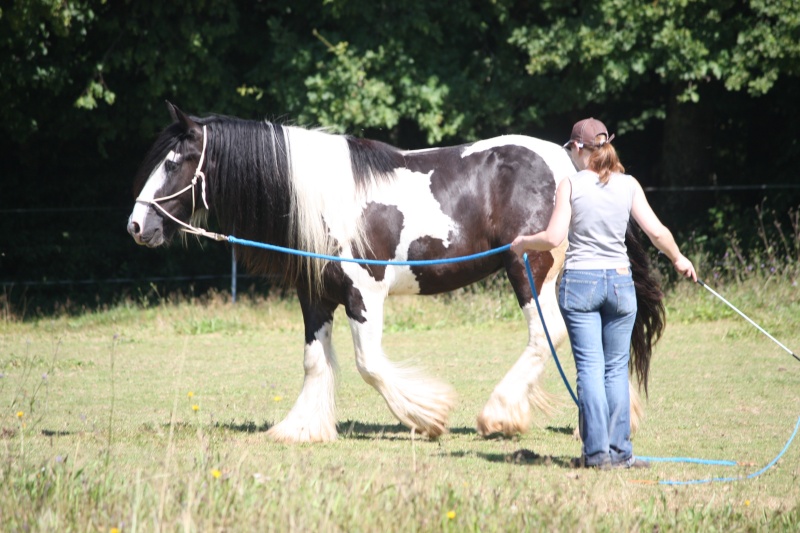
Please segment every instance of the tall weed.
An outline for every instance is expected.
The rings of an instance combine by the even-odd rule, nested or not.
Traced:
[[[768,207],[765,198],[753,213],[747,214],[732,206],[724,204],[708,210],[709,223],[707,231],[691,232],[680,244],[685,254],[693,261],[700,277],[708,283],[719,286],[740,285],[748,282],[777,283],[792,288],[796,287],[800,276],[800,206],[790,208],[784,214]],[[677,277],[668,261],[655,260],[668,286],[674,285]]]

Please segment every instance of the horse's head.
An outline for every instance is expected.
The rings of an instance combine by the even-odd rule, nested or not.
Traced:
[[[174,122],[163,131],[148,153],[138,172],[134,187],[135,205],[128,222],[127,230],[138,244],[155,247],[170,241],[179,227],[186,225],[197,211],[207,207],[204,167],[206,134],[205,128],[186,115],[173,105],[167,104]]]

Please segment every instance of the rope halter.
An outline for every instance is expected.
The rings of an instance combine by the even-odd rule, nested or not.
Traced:
[[[226,236],[216,233],[210,232],[204,229],[195,227],[178,219],[164,208],[159,202],[163,202],[179,196],[185,192],[191,190],[192,192],[192,211],[190,217],[190,221],[194,214],[196,209],[194,188],[199,181],[201,185],[201,198],[207,211],[209,208],[206,192],[206,178],[205,174],[202,170],[205,158],[207,146],[207,127],[203,124],[203,144],[200,158],[193,177],[190,184],[178,191],[170,195],[152,199],[137,198],[136,201],[146,203],[153,206],[166,216],[176,223],[181,226],[181,230],[187,233],[204,236],[220,241],[227,240]]]

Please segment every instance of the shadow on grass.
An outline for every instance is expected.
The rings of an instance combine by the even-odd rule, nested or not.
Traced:
[[[556,427],[552,426],[548,426],[545,428],[548,432],[567,435],[573,435],[575,429],[571,426]]]
[[[83,433],[86,431],[78,431],[56,430],[42,429],[41,434],[46,437],[57,437],[68,436]]]
[[[235,432],[246,433],[263,433],[267,431],[274,425],[266,421],[260,424],[257,424],[253,421],[246,421],[239,423],[233,421],[229,422],[214,422],[213,427]]]
[[[510,454],[488,453],[478,453],[477,456],[489,462],[523,465],[540,466],[556,466],[569,469],[574,469],[572,457],[540,455],[532,451],[525,449],[520,449]]]
[[[411,430],[402,424],[383,424],[369,423],[352,420],[338,422],[337,427],[339,438],[357,440],[372,440],[376,439],[395,440],[412,440]],[[233,421],[223,422],[213,422],[211,428],[234,432],[251,434],[266,433],[275,425],[266,421],[259,423],[247,420],[240,422]],[[449,433],[455,435],[471,435],[478,436],[476,429],[472,427],[461,426],[449,428]],[[574,428],[548,426],[546,430],[555,433],[567,435],[572,435]],[[517,436],[508,437],[500,433],[495,433],[482,438],[486,440],[516,440]],[[46,436],[65,436],[75,432],[44,430],[41,432]],[[193,425],[183,422],[179,422],[174,425],[177,430],[193,428]],[[435,439],[429,439],[417,433],[414,438],[420,440],[428,440],[434,443]],[[163,424],[162,427],[164,431],[169,428],[169,424]]]
[[[378,424],[361,422],[352,420],[337,423],[337,430],[341,438],[356,440],[373,440],[377,439],[386,440],[411,440],[412,436],[411,430],[407,427],[401,424]],[[414,438],[418,440],[428,440],[427,438],[416,432]]]
[[[411,440],[411,430],[401,424],[377,424],[348,420],[337,423],[337,431],[340,438],[359,440],[367,439],[372,440],[376,438],[390,440]],[[232,421],[229,422],[214,422],[212,428],[243,433],[265,433],[275,425],[266,421],[260,424],[253,421],[236,422]],[[471,428],[461,427],[449,429],[451,434],[475,434],[475,430]],[[418,433],[415,439],[428,440]],[[164,428],[169,428],[167,423]]]
[[[411,430],[407,427],[401,424],[375,424],[349,420],[337,424],[337,430],[341,438],[354,439],[373,439],[377,438],[395,440],[411,440]],[[448,433],[458,435],[476,435],[477,433],[474,428],[462,426],[458,427],[449,428]],[[416,432],[414,439],[435,441],[435,439],[429,439]]]

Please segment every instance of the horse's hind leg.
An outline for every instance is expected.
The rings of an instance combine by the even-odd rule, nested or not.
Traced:
[[[546,412],[550,410],[546,394],[539,383],[550,352],[549,346],[534,302],[532,300],[522,309],[528,325],[529,338],[528,343],[521,356],[494,389],[477,420],[477,430],[483,436],[499,433],[510,436],[526,432],[530,424],[530,409],[532,405]],[[552,342],[557,346],[566,339],[566,330],[555,299],[554,279],[544,283],[539,298]]]
[[[332,343],[332,332],[333,314],[337,304],[320,300],[312,302],[298,290],[305,324],[304,379],[301,392],[294,405],[286,417],[268,431],[268,436],[276,441],[289,443],[334,441],[337,437],[335,407],[335,378],[338,367]]]
[[[636,433],[643,422],[645,415],[645,409],[638,391],[638,389],[634,383],[633,376],[629,376],[630,411],[630,421],[631,435]]]
[[[396,418],[406,426],[430,438],[435,438],[446,432],[448,417],[454,403],[455,395],[453,389],[446,384],[425,376],[418,370],[392,363],[385,355],[382,348],[383,308],[385,294],[378,291],[369,293],[353,289],[353,294],[360,305],[350,305],[348,310],[355,351],[357,369],[364,380],[379,392]]]

